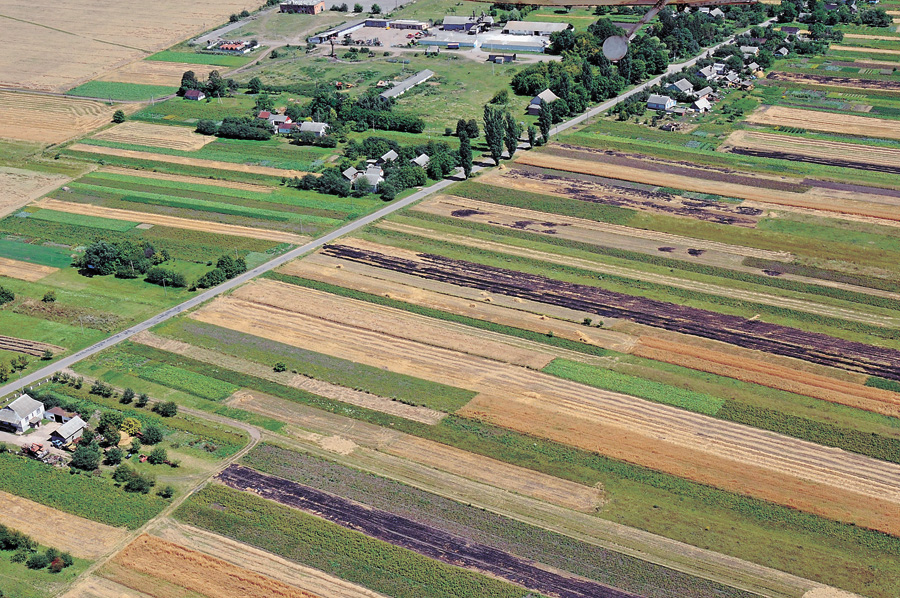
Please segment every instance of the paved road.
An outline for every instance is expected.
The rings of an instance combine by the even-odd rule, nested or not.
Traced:
[[[401,200],[393,202],[383,208],[263,264],[219,286],[202,292],[188,300],[130,328],[117,333],[95,344],[45,367],[29,375],[0,387],[0,397],[16,392],[82,360],[123,341],[137,333],[150,328],[246,282],[259,275],[276,268],[319,247],[418,201],[453,184],[457,180],[445,179]],[[666,73],[630,90],[595,107],[578,116],[558,125],[551,130],[551,136],[584,122],[636,94],[659,83],[663,76],[692,66],[704,55],[733,41],[733,37],[707,49],[699,56],[678,64],[670,65]],[[491,167],[475,165],[473,173]],[[762,23],[763,27],[775,19]]]

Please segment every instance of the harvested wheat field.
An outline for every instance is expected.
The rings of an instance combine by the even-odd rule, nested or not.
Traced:
[[[791,108],[779,106],[762,106],[747,117],[747,123],[760,124],[777,126],[782,125],[820,131],[889,139],[900,139],[900,121],[891,120],[860,116]]]
[[[635,355],[753,383],[895,417],[900,417],[900,396],[889,391],[865,386],[861,384],[807,372],[794,368],[756,360],[651,336],[642,336],[632,352]]]
[[[429,408],[410,405],[384,397],[356,390],[288,372],[274,372],[270,367],[172,339],[166,339],[145,331],[132,337],[133,341],[204,362],[268,380],[290,387],[300,389],[320,396],[430,425],[440,422],[447,414]],[[249,399],[248,391],[238,391],[227,400],[238,405]]]
[[[5,492],[0,491],[0,503],[4,508],[0,510],[0,523],[27,534],[43,545],[70,552],[78,558],[95,559],[108,553],[127,536],[127,531],[78,517]]]
[[[193,71],[198,80],[206,80],[210,72],[214,70],[223,70],[222,67],[198,64],[189,64],[151,60],[138,60],[102,75],[96,80],[164,86],[169,86],[176,88],[180,86],[183,73],[187,71]]]
[[[50,350],[56,355],[66,351],[63,347],[41,342],[18,338],[4,335],[0,335],[0,350],[4,350],[14,352],[35,356],[41,356],[45,351]]]
[[[288,560],[254,547],[208,531],[167,519],[159,529],[154,530],[154,535],[193,551],[201,552],[284,583],[326,598],[382,598],[383,595],[335,577],[323,572]]]
[[[387,221],[383,221],[375,226],[382,229],[397,231],[416,236],[450,242],[454,244],[466,246],[568,266],[579,268],[584,270],[641,280],[676,288],[681,288],[721,296],[812,313],[883,326],[900,327],[900,318],[870,314],[852,309],[829,306],[812,301],[797,299],[748,290],[735,289],[715,284],[683,279],[673,276],[662,275],[564,255],[535,250],[443,232],[425,228]]]
[[[469,289],[433,281],[427,281],[399,273],[385,271],[365,265],[348,262],[319,254],[313,254],[303,259],[290,262],[278,270],[283,273],[396,299],[409,303],[499,324],[544,333],[552,332],[556,336],[627,353],[637,337],[602,329],[585,327],[580,322],[591,314],[572,311],[558,312],[551,306],[530,301],[511,299],[501,295],[474,293]]]
[[[0,188],[3,192],[0,196],[0,218],[4,217],[43,195],[57,188],[72,179],[62,175],[49,174],[8,167],[0,167]]]
[[[603,163],[602,154],[597,153],[595,159],[582,159],[551,155],[545,152],[526,152],[517,155],[516,162],[539,167],[601,176],[659,186],[673,187],[689,191],[722,195],[745,199],[765,204],[781,205],[822,211],[900,221],[900,211],[895,207],[859,200],[860,195],[816,188],[812,191],[796,192],[767,188],[766,182],[775,180],[755,175],[740,175],[741,179],[758,180],[759,186],[724,181],[707,178],[708,169],[684,167],[679,169],[683,174],[662,171],[657,167],[665,163],[650,159],[644,159],[645,168]],[[890,201],[888,196],[876,196]]]
[[[609,245],[611,235],[638,239],[641,245],[650,245],[655,252],[660,245],[685,249],[700,249],[711,253],[724,254],[723,261],[740,261],[749,256],[768,260],[785,261],[791,259],[791,254],[745,247],[647,230],[530,210],[451,196],[436,196],[416,205],[413,209],[422,212],[536,233],[551,234],[556,237],[574,241],[598,245]]]
[[[829,49],[836,51],[865,53],[868,55],[876,54],[891,55],[900,55],[900,50],[890,50],[884,49],[872,50],[874,49],[858,46],[848,46],[831,44]]]
[[[87,132],[111,121],[112,115],[119,106],[109,106],[98,101],[18,93],[0,90],[0,138],[53,144],[57,144]],[[18,52],[6,52],[1,54],[7,56],[21,54]],[[0,62],[0,73],[4,70]],[[0,18],[0,22],[7,23]]]
[[[900,82],[880,79],[864,79],[844,77],[782,72],[770,72],[766,78],[770,80],[796,83],[811,87],[838,87],[844,89],[875,90],[887,93],[900,93]],[[885,39],[897,41],[899,37]],[[845,37],[850,38],[852,34],[845,34]]]
[[[207,178],[173,174],[121,167],[105,166],[99,169],[100,172],[167,181],[178,182],[210,186],[249,191],[259,193],[272,193],[273,188],[262,185],[232,181],[212,179]]]
[[[0,0],[4,37],[7,47],[17,49],[0,55],[0,86],[20,87],[48,91],[62,91],[123,65],[132,62],[228,20],[230,14],[258,8],[258,4],[247,0],[202,1],[187,4],[179,0],[161,0],[145,3],[111,3],[101,0],[60,0],[45,8],[10,0]]]
[[[34,204],[38,207],[63,212],[107,218],[183,229],[200,231],[231,236],[239,236],[300,245],[309,238],[290,233],[278,231],[273,231],[260,228],[231,225],[207,221],[182,218],[164,215],[96,206],[72,202],[68,202],[52,199],[44,199]]]
[[[0,276],[5,276],[31,282],[39,280],[57,271],[57,268],[15,260],[0,257]]]
[[[843,37],[849,39],[862,39],[869,40],[892,41],[896,41],[899,39],[898,36],[885,36],[865,34],[845,33]]]
[[[202,135],[187,127],[160,125],[136,121],[127,121],[107,129],[93,136],[93,139],[186,151],[195,151],[215,140],[214,136]]]
[[[891,515],[900,503],[900,466],[723,421],[616,393],[592,388],[513,365],[305,316],[285,318],[262,306],[224,296],[191,315],[198,320],[376,367],[481,392],[461,412],[525,432],[609,454],[612,449],[617,457],[809,511],[886,531],[900,533],[900,521]],[[633,451],[625,453],[618,445],[604,445],[606,427],[631,438]],[[603,433],[590,431],[602,427]]]
[[[219,161],[168,155],[156,153],[105,147],[77,143],[69,147],[70,150],[86,153],[106,155],[199,167],[220,170],[260,174],[278,177],[302,177],[310,173],[302,171],[287,170],[263,166],[258,166]]]
[[[121,584],[157,598],[168,598],[173,590],[181,589],[183,593],[190,592],[211,598],[316,598],[316,595],[217,558],[191,550],[153,536],[141,535],[100,570],[100,575]]]
[[[900,150],[892,148],[876,146],[863,146],[851,143],[826,141],[782,134],[742,130],[731,133],[719,150],[746,155],[800,161],[830,166],[851,168],[896,174],[900,174]],[[900,206],[900,199],[886,196],[870,196],[869,201],[879,198],[879,203]]]
[[[147,594],[137,591],[112,581],[92,574],[78,582],[67,591],[59,597],[61,598],[155,598]]]

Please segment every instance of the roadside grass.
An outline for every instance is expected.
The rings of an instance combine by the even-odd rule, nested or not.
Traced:
[[[287,370],[330,383],[393,399],[406,404],[428,407],[447,412],[456,411],[470,401],[476,393],[472,391],[453,387],[361,364],[201,322],[181,319],[168,321],[155,329],[156,333],[271,367],[276,362],[284,362]],[[167,363],[173,363],[199,373],[210,371],[215,378],[215,370],[199,362],[144,346],[128,344],[129,352]],[[241,382],[231,381],[238,386],[245,386]]]
[[[541,596],[501,580],[439,562],[289,507],[256,496],[219,485],[213,484],[194,494],[176,510],[175,517],[180,520],[264,549],[296,562],[311,566],[351,582],[397,598],[523,598],[527,595]]]
[[[115,82],[99,81],[91,81],[68,90],[67,95],[91,97],[110,100],[135,101],[149,100],[175,93],[176,87]]]
[[[638,558],[609,550],[503,516],[473,505],[467,505],[393,480],[304,453],[261,443],[241,459],[243,464],[254,469],[328,492],[429,525],[487,545],[643,596],[662,597],[673,587],[693,598],[750,598],[751,594],[694,576],[683,574]],[[605,566],[610,562],[615,562],[616,566]]]
[[[182,52],[165,50],[147,57],[144,60],[152,61],[159,61],[190,64],[209,65],[227,67],[237,67],[242,66],[255,59],[256,55],[249,55],[239,56],[197,53],[198,52]]]
[[[67,470],[59,469],[32,459],[5,453],[0,455],[0,489],[68,513],[117,527],[124,527],[134,530],[163,510],[169,503],[153,494],[128,493],[116,487],[111,479],[104,477],[95,477],[88,474],[72,474]]]

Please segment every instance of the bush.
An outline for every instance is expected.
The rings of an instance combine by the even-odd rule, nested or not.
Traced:
[[[271,138],[273,133],[267,121],[251,117],[225,117],[216,134],[219,137],[232,139],[255,140],[267,140]]]
[[[177,415],[178,409],[177,405],[171,401],[166,402],[158,403],[154,406],[153,411],[163,417],[172,417]]]
[[[152,445],[156,444],[162,441],[164,436],[160,428],[149,424],[143,431],[141,435],[142,442],[145,444]]]
[[[108,465],[118,465],[122,462],[124,455],[122,450],[117,447],[113,447],[106,452],[104,462]]]
[[[51,562],[47,555],[43,553],[34,553],[26,560],[26,565],[29,569],[36,570],[43,569],[49,566]]]
[[[283,362],[276,362],[273,368],[274,372],[282,372],[286,371],[287,368],[285,363]]]
[[[88,444],[80,443],[74,452],[70,465],[73,468],[86,471],[92,471],[98,468],[102,455],[99,447],[96,443],[92,442]]]
[[[175,490],[172,485],[168,485],[157,491],[157,495],[165,499],[169,499],[174,496]]]
[[[121,110],[116,110],[113,115],[112,120],[115,123],[121,123],[125,122],[126,118],[125,113]]]
[[[149,269],[146,275],[145,280],[150,283],[159,285],[175,287],[183,287],[187,286],[185,278],[183,275],[173,270],[156,266]]]
[[[147,461],[152,464],[156,465],[165,463],[168,459],[167,451],[163,447],[158,447],[149,453]]]
[[[149,395],[146,393],[141,393],[137,399],[136,406],[142,408],[148,404],[149,400]]]
[[[4,287],[0,286],[0,305],[13,301],[15,297],[14,293]]]
[[[130,404],[134,400],[135,394],[134,390],[130,388],[126,388],[123,393],[119,401],[123,404]]]
[[[211,120],[207,119],[201,119],[197,124],[196,131],[197,133],[209,136],[216,135],[218,128],[215,122]]]
[[[49,303],[55,302],[56,300],[56,295],[54,290],[49,290],[44,294],[42,298],[42,302]]]

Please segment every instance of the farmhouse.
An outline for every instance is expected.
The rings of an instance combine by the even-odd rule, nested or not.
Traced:
[[[652,94],[647,101],[647,108],[651,110],[669,110],[674,107],[676,103],[675,100],[667,96]]]
[[[677,92],[685,94],[689,93],[693,90],[693,86],[687,79],[683,78],[675,82],[668,84],[665,89],[668,91]]]
[[[424,82],[433,77],[435,73],[428,69],[426,69],[398,83],[392,88],[381,93],[380,96],[386,98],[398,97],[410,89]]]
[[[517,57],[516,54],[489,54],[488,58],[488,62],[492,62],[497,64],[501,64],[515,61]]]
[[[314,15],[324,11],[325,9],[325,5],[324,0],[291,0],[288,2],[280,3],[280,13],[289,13],[310,14]]]
[[[206,98],[206,94],[200,90],[192,89],[185,92],[184,97],[187,100],[199,101]]]
[[[419,166],[423,168],[427,168],[427,167],[430,162],[430,157],[426,154],[423,153],[409,161],[413,164]]]
[[[754,56],[758,55],[759,48],[755,46],[740,46],[740,50],[743,54],[744,58],[746,58],[750,56]]]
[[[58,423],[65,423],[74,418],[77,414],[63,410],[62,408],[57,406],[50,409],[45,412],[45,418]]]
[[[535,22],[514,21],[509,21],[503,29],[501,33],[511,35],[522,35],[549,36],[554,33],[566,30],[572,28],[572,25],[565,23]]]
[[[327,134],[327,130],[329,127],[329,123],[309,122],[304,122],[299,124],[300,133],[311,133],[318,137],[323,137]]]
[[[539,115],[543,105],[545,103],[549,104],[554,102],[559,99],[557,95],[550,90],[546,89],[532,99],[527,109],[527,113],[530,115]]]
[[[44,417],[44,405],[32,398],[28,394],[24,394],[2,409],[0,409],[0,428],[20,434],[26,432],[33,426],[39,426]]]
[[[353,183],[362,180],[366,182],[371,186],[373,191],[377,192],[380,184],[384,181],[384,172],[382,168],[376,165],[372,165],[370,164],[365,171],[358,171],[354,169],[351,170],[355,171],[349,179]],[[343,172],[345,177],[347,177],[351,169],[349,169]]]
[[[697,75],[706,80],[715,80],[719,76],[716,70],[713,66],[708,66],[700,69],[697,73]]]
[[[80,417],[76,416],[65,423],[58,429],[51,434],[50,438],[52,443],[57,445],[64,446],[76,441],[81,438],[83,432],[87,425]]]
[[[693,95],[698,99],[708,98],[714,92],[713,88],[707,86],[696,92],[695,91]]]

